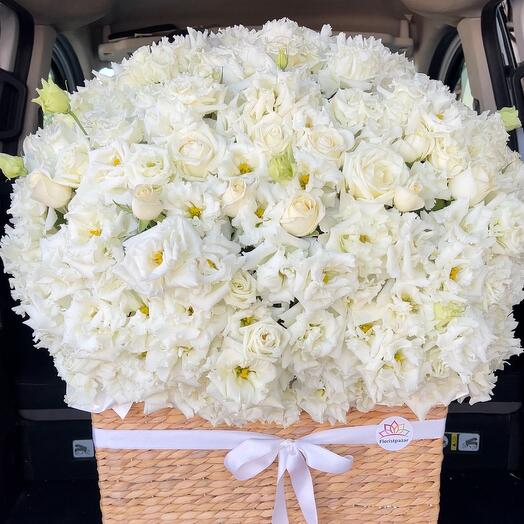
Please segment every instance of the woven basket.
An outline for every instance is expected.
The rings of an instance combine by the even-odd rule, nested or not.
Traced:
[[[131,524],[174,522],[179,523],[199,523],[258,524],[270,522],[274,503],[276,478],[276,463],[249,481],[238,481],[225,469],[223,461],[227,451],[149,450],[118,450],[98,448],[96,452],[104,524],[125,522]],[[436,523],[438,516],[442,439],[412,441],[406,448],[396,452],[388,452],[376,445],[348,446],[330,446],[332,450],[341,455],[354,455],[354,466],[348,473],[332,475],[312,470],[319,524],[348,523]],[[146,417],[142,412],[143,406],[137,403],[123,421],[111,410],[92,415],[93,427],[106,429],[218,429],[200,418],[187,419],[176,409],[164,409]],[[333,426],[314,422],[304,413],[297,423],[287,428],[266,424],[251,424],[240,429],[259,432],[266,432],[286,438],[296,438]],[[347,423],[335,427],[377,424],[387,417],[397,414],[409,420],[415,419],[411,411],[406,409],[380,407],[370,413],[350,412]],[[286,478],[287,504],[290,523],[304,523],[299,507]],[[434,408],[426,418],[437,419],[446,417],[447,408]]]

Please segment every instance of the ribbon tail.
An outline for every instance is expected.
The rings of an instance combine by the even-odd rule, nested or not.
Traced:
[[[287,460],[287,454],[280,450],[278,456],[278,464],[277,483],[274,507],[272,517],[272,524],[289,524],[284,484],[284,478],[286,470]]]
[[[294,492],[303,515],[307,524],[318,524],[318,517],[312,478],[310,470],[302,453],[298,452],[288,457],[287,469],[289,473]]]

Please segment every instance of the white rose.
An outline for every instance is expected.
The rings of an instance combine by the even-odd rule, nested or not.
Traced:
[[[289,336],[287,330],[271,319],[264,319],[245,328],[243,345],[246,353],[254,356],[263,358],[274,361],[280,357],[289,340]]]
[[[230,217],[235,217],[242,206],[249,202],[248,187],[245,181],[239,178],[230,181],[228,187],[222,196],[222,209],[225,214]]]
[[[244,308],[248,307],[256,301],[256,281],[250,273],[244,270],[240,270],[234,275],[229,284],[230,290],[230,294],[225,299],[226,303],[238,308]]]
[[[31,194],[32,198],[51,208],[57,209],[66,206],[72,197],[73,193],[71,187],[60,184],[54,181],[43,171],[36,170],[31,173],[29,180],[29,185],[31,189]]]
[[[301,237],[312,233],[325,215],[325,209],[322,201],[306,191],[301,191],[293,196],[288,202],[280,220],[280,224],[286,231],[295,236]]]
[[[265,151],[272,154],[278,154],[283,152],[288,145],[291,139],[291,126],[285,122],[281,117],[275,114],[270,114],[263,117],[253,128],[253,140],[256,146]]]
[[[196,128],[192,128],[186,131],[180,131],[175,134],[175,137],[170,146],[172,156],[181,170],[183,175],[189,179],[203,179],[207,177],[209,173],[216,173],[218,163],[222,160],[225,150],[225,141],[221,136],[215,133],[205,124]]]
[[[424,199],[420,197],[418,193],[415,189],[419,189],[417,188],[410,189],[403,187],[397,187],[395,190],[393,202],[395,207],[400,211],[403,212],[415,211],[424,207],[425,203]]]
[[[132,209],[134,216],[140,220],[152,220],[158,217],[164,208],[160,198],[161,187],[147,184],[141,184],[135,187],[132,203]]]
[[[411,164],[418,160],[424,160],[431,152],[433,141],[427,134],[414,133],[401,138],[394,142],[393,147],[397,153],[401,155],[404,161]]]
[[[402,157],[387,147],[365,143],[361,143],[355,151],[346,154],[343,170],[348,192],[357,198],[368,200],[376,200],[391,205],[396,187],[405,185],[409,176],[409,171]]]
[[[453,199],[467,199],[472,206],[478,203],[486,197],[490,191],[494,190],[490,174],[484,166],[478,164],[472,166],[451,179],[448,183]]]
[[[352,147],[354,143],[354,138],[351,132],[344,130],[338,130],[332,127],[326,126],[317,126],[305,133],[306,141],[306,147],[316,153],[328,159],[338,161],[343,153]]]

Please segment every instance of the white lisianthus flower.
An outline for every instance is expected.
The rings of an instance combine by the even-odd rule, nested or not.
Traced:
[[[148,184],[141,184],[136,186],[133,193],[132,208],[133,213],[139,220],[153,220],[159,216],[163,209],[163,205],[160,198],[161,187]]]
[[[343,171],[346,182],[347,191],[355,197],[366,200],[375,200],[387,204],[391,204],[394,196],[395,189],[406,184],[409,177],[409,171],[402,157],[387,147],[362,143],[353,152],[346,153]]]
[[[246,406],[255,405],[263,401],[268,395],[268,386],[277,376],[276,367],[267,359],[248,357],[237,347],[229,347],[233,342],[224,342],[226,347],[219,355],[213,369],[209,375],[208,393],[219,401],[232,401],[238,410]]]
[[[315,311],[313,312],[304,312],[298,315],[290,325],[288,329],[290,337],[289,349],[283,357],[283,365],[292,367],[295,373],[300,373],[306,369],[318,367],[319,360],[329,356],[334,359],[338,358],[345,330],[345,317],[328,311]]]
[[[194,276],[187,272],[195,262],[194,257],[201,252],[201,240],[190,224],[188,220],[176,216],[170,217],[143,233],[132,237],[124,242],[125,255],[123,261],[115,267],[115,273],[139,293],[150,296],[161,294],[165,287],[169,287],[169,278],[177,274],[183,273],[187,278],[187,285],[196,284]]]
[[[53,179],[58,183],[75,188],[79,187],[82,177],[86,175],[88,164],[88,144],[84,141],[62,149],[57,159],[56,170]]]
[[[325,209],[321,200],[308,192],[302,191],[292,196],[288,201],[280,220],[281,226],[288,232],[293,235],[300,237],[311,234],[325,215]]]
[[[135,187],[142,184],[150,184],[161,185],[168,182],[173,173],[171,163],[167,152],[164,148],[143,144],[136,144],[131,148],[131,152],[126,161],[125,167],[131,187]]]

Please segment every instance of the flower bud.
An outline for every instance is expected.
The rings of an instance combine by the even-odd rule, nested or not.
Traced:
[[[27,171],[24,165],[23,159],[21,157],[8,155],[9,154],[0,153],[0,169],[3,173],[5,177],[9,179],[13,179],[17,177],[27,175]]]
[[[246,203],[248,190],[246,182],[242,179],[236,178],[230,182],[228,187],[222,196],[223,210],[226,215],[230,217],[235,217],[242,206]]]
[[[489,174],[486,169],[479,165],[474,165],[449,180],[448,184],[451,194],[454,199],[467,199],[471,207],[483,200],[492,189],[492,185]]]
[[[163,205],[160,199],[160,187],[147,184],[139,184],[135,188],[131,206],[134,216],[140,220],[152,220],[158,217],[163,210]]]
[[[426,135],[416,134],[411,134],[394,142],[393,146],[397,153],[401,155],[405,162],[411,164],[418,160],[423,160],[430,154],[432,147],[432,141],[430,137]]]
[[[404,212],[414,211],[420,209],[424,207],[425,201],[418,195],[416,191],[402,187],[398,187],[395,189],[393,201],[394,205],[399,211]]]
[[[67,205],[71,198],[73,193],[72,188],[58,183],[54,181],[43,171],[36,170],[30,174],[29,183],[32,198],[53,209],[58,209]]]
[[[292,149],[293,148],[289,147],[282,153],[274,156],[268,163],[268,173],[271,178],[277,182],[285,182],[290,180],[294,177],[295,161]]]
[[[42,79],[42,88],[36,90],[39,96],[31,101],[34,102],[41,106],[44,113],[68,113],[70,109],[69,95],[54,83],[52,79],[46,81]]]
[[[325,215],[325,209],[321,200],[314,197],[306,191],[302,191],[291,198],[288,202],[280,221],[281,226],[288,232],[293,235],[299,237],[305,236],[312,233]]]
[[[279,69],[284,70],[287,68],[288,62],[288,56],[287,51],[285,48],[281,48],[278,53],[276,59],[276,64]]]
[[[520,128],[522,125],[519,118],[518,110],[513,106],[509,107],[505,107],[501,108],[498,112],[502,120],[507,132]]]

